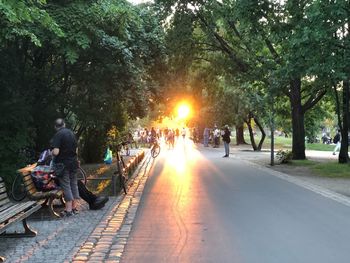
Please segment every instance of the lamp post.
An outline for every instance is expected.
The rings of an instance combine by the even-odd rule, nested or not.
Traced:
[[[271,101],[271,112],[270,117],[271,141],[270,150],[271,148],[270,165],[273,166],[274,166],[274,134],[275,130],[274,117],[274,97],[271,91],[271,97],[270,95]]]

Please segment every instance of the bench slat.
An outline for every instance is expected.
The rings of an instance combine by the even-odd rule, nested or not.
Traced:
[[[6,188],[4,183],[0,183],[0,193],[2,193],[6,192]]]
[[[3,210],[9,209],[7,208],[13,205],[13,203],[11,203],[10,201],[0,207],[0,212],[5,211]]]
[[[36,189],[35,185],[30,185],[26,187],[27,192],[32,193],[33,192],[37,192],[37,187]]]
[[[28,210],[26,209],[33,207],[31,206],[36,205],[36,202],[32,201],[30,201],[23,203],[19,203],[12,205],[14,206],[7,207],[9,208],[1,212],[0,213],[0,223],[2,223],[10,219],[16,215],[22,212]]]
[[[18,170],[18,172],[24,175],[28,174],[32,173],[30,172],[38,165],[35,163],[33,164]]]
[[[63,195],[63,191],[59,189],[57,190],[53,190],[46,192],[37,192],[30,196],[29,198],[33,200],[37,200],[44,199],[51,197],[59,198]]]
[[[32,237],[36,236],[36,232],[30,229],[27,223],[26,218],[30,216],[33,213],[41,208],[41,205],[34,201],[30,201],[21,203],[11,203],[7,196],[5,187],[3,184],[3,180],[0,176],[1,189],[2,193],[1,192],[0,211],[0,233],[2,237]],[[24,228],[24,233],[16,233],[18,232],[10,233],[6,233],[7,228],[13,224],[21,220]],[[0,261],[4,260],[0,256]]]
[[[7,192],[2,192],[4,193],[0,193],[0,200],[5,199],[8,197]]]
[[[2,210],[2,206],[7,205],[5,204],[10,203],[10,201],[7,197],[1,200],[0,201],[0,212]]]
[[[38,191],[33,182],[33,180],[30,174],[30,169],[29,171],[27,167],[25,170],[24,170],[20,173],[22,176],[25,188],[26,188],[27,193],[27,197],[31,200],[40,200],[45,199],[51,197],[59,198],[63,195],[63,191],[59,189],[55,190],[48,191],[46,192]]]
[[[7,217],[11,217],[11,215],[15,215],[18,211],[24,210],[26,207],[27,206],[32,204],[33,202],[34,201],[30,201],[30,203],[24,202],[26,203],[14,203],[6,209],[0,212],[0,222],[6,221],[7,219]]]
[[[31,214],[35,212],[41,208],[41,205],[34,203],[27,211],[23,211],[15,216],[16,217],[11,218],[11,220],[7,223],[2,226],[0,223],[1,228],[0,229],[0,233],[1,233],[5,232],[7,228],[11,226],[11,224],[15,223],[21,220],[23,220],[30,216]],[[13,236],[17,237],[24,236],[29,236],[33,237],[35,235],[31,234],[28,235],[27,231],[26,229],[26,233],[22,234],[23,233],[13,233],[7,234],[9,236]],[[31,232],[34,233],[36,236],[36,233],[35,232]]]
[[[4,191],[0,191],[0,195],[6,194],[7,193],[5,188],[4,187]]]

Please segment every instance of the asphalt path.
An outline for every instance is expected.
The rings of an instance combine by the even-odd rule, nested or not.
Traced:
[[[174,149],[162,149],[161,155],[157,158],[145,187],[132,229],[121,262],[226,262],[249,263],[295,263],[300,262],[311,263],[350,262],[350,207],[276,176],[267,169],[259,169],[258,167],[233,156],[222,158],[223,152],[210,148],[197,148],[189,141],[179,142]]]

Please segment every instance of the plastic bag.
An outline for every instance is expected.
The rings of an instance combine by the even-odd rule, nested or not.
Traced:
[[[112,163],[113,155],[111,150],[109,149],[111,148],[107,148],[105,155],[105,156],[104,160],[105,164],[110,164]]]

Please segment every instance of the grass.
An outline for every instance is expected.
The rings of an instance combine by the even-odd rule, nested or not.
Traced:
[[[328,162],[326,163],[319,163],[312,167],[312,171],[319,175],[319,176],[333,178],[350,178],[350,164],[340,164],[337,162]]]
[[[306,166],[311,167],[317,165],[319,162],[308,160],[292,160],[290,163],[290,165],[295,166]]]
[[[279,137],[275,137],[275,141],[274,145],[275,149],[292,149],[292,140],[291,138]],[[268,137],[266,137],[264,141],[262,149],[263,148],[270,148],[271,143],[271,139]],[[252,143],[250,142],[250,138],[249,136],[245,136],[245,140],[248,144]],[[260,137],[255,137],[255,141],[258,145],[260,138]],[[236,144],[235,138],[232,138],[232,144]]]
[[[292,148],[292,137],[286,138],[282,136],[276,136],[274,139],[274,148],[276,149],[280,149],[291,150]],[[307,150],[328,151],[333,151],[333,150],[335,146],[334,144],[326,145],[328,144],[318,143],[306,143],[305,146]],[[263,148],[270,148],[271,140],[269,137],[266,137],[264,142],[263,144]],[[250,143],[250,139],[248,135],[247,137],[246,135],[245,140],[248,143]],[[255,137],[256,141],[256,143],[258,143],[260,138],[259,137]]]
[[[333,151],[333,150],[335,146],[334,144],[329,145],[320,143],[314,143],[312,144],[306,144],[306,149],[309,150],[326,151]]]
[[[89,177],[95,178],[102,177],[106,177],[111,178],[114,171],[112,165],[107,165],[103,163],[97,163],[93,164],[86,164],[82,165],[82,168],[86,171],[88,179]],[[111,190],[111,180],[88,180],[87,185],[88,189],[98,195],[112,195]]]
[[[94,178],[104,177],[105,178],[112,178],[113,175],[116,170],[116,162],[114,162],[110,165],[109,165],[102,163],[90,164],[86,164],[82,165],[83,168],[87,174],[87,177]],[[87,184],[88,189],[98,195],[113,195],[112,190],[111,180],[89,180],[88,179]],[[117,178],[116,183],[116,189],[118,193],[121,189],[121,186],[119,185],[119,181]],[[124,157],[124,161],[127,163],[129,158],[130,157]]]
[[[313,173],[323,177],[336,178],[350,178],[350,164],[340,164],[336,161],[330,162],[321,162],[323,163],[307,160],[294,160],[288,165],[297,166],[301,166],[308,167]],[[277,151],[279,149],[288,150],[292,150],[292,138],[286,138],[282,136],[275,136],[275,142],[274,147]],[[311,150],[332,152],[335,146],[334,144],[312,143],[305,143],[306,150]],[[266,137],[265,142],[264,140],[263,148],[270,148],[271,140],[269,137]],[[245,139],[247,143],[250,143],[250,139],[249,136],[246,136]],[[261,137],[256,137],[256,144]]]
[[[305,166],[309,168],[315,174],[322,177],[333,178],[350,178],[350,164],[339,164],[339,163],[335,161],[329,162],[318,162],[307,160],[294,160],[292,161],[291,161],[290,165],[295,166]]]

